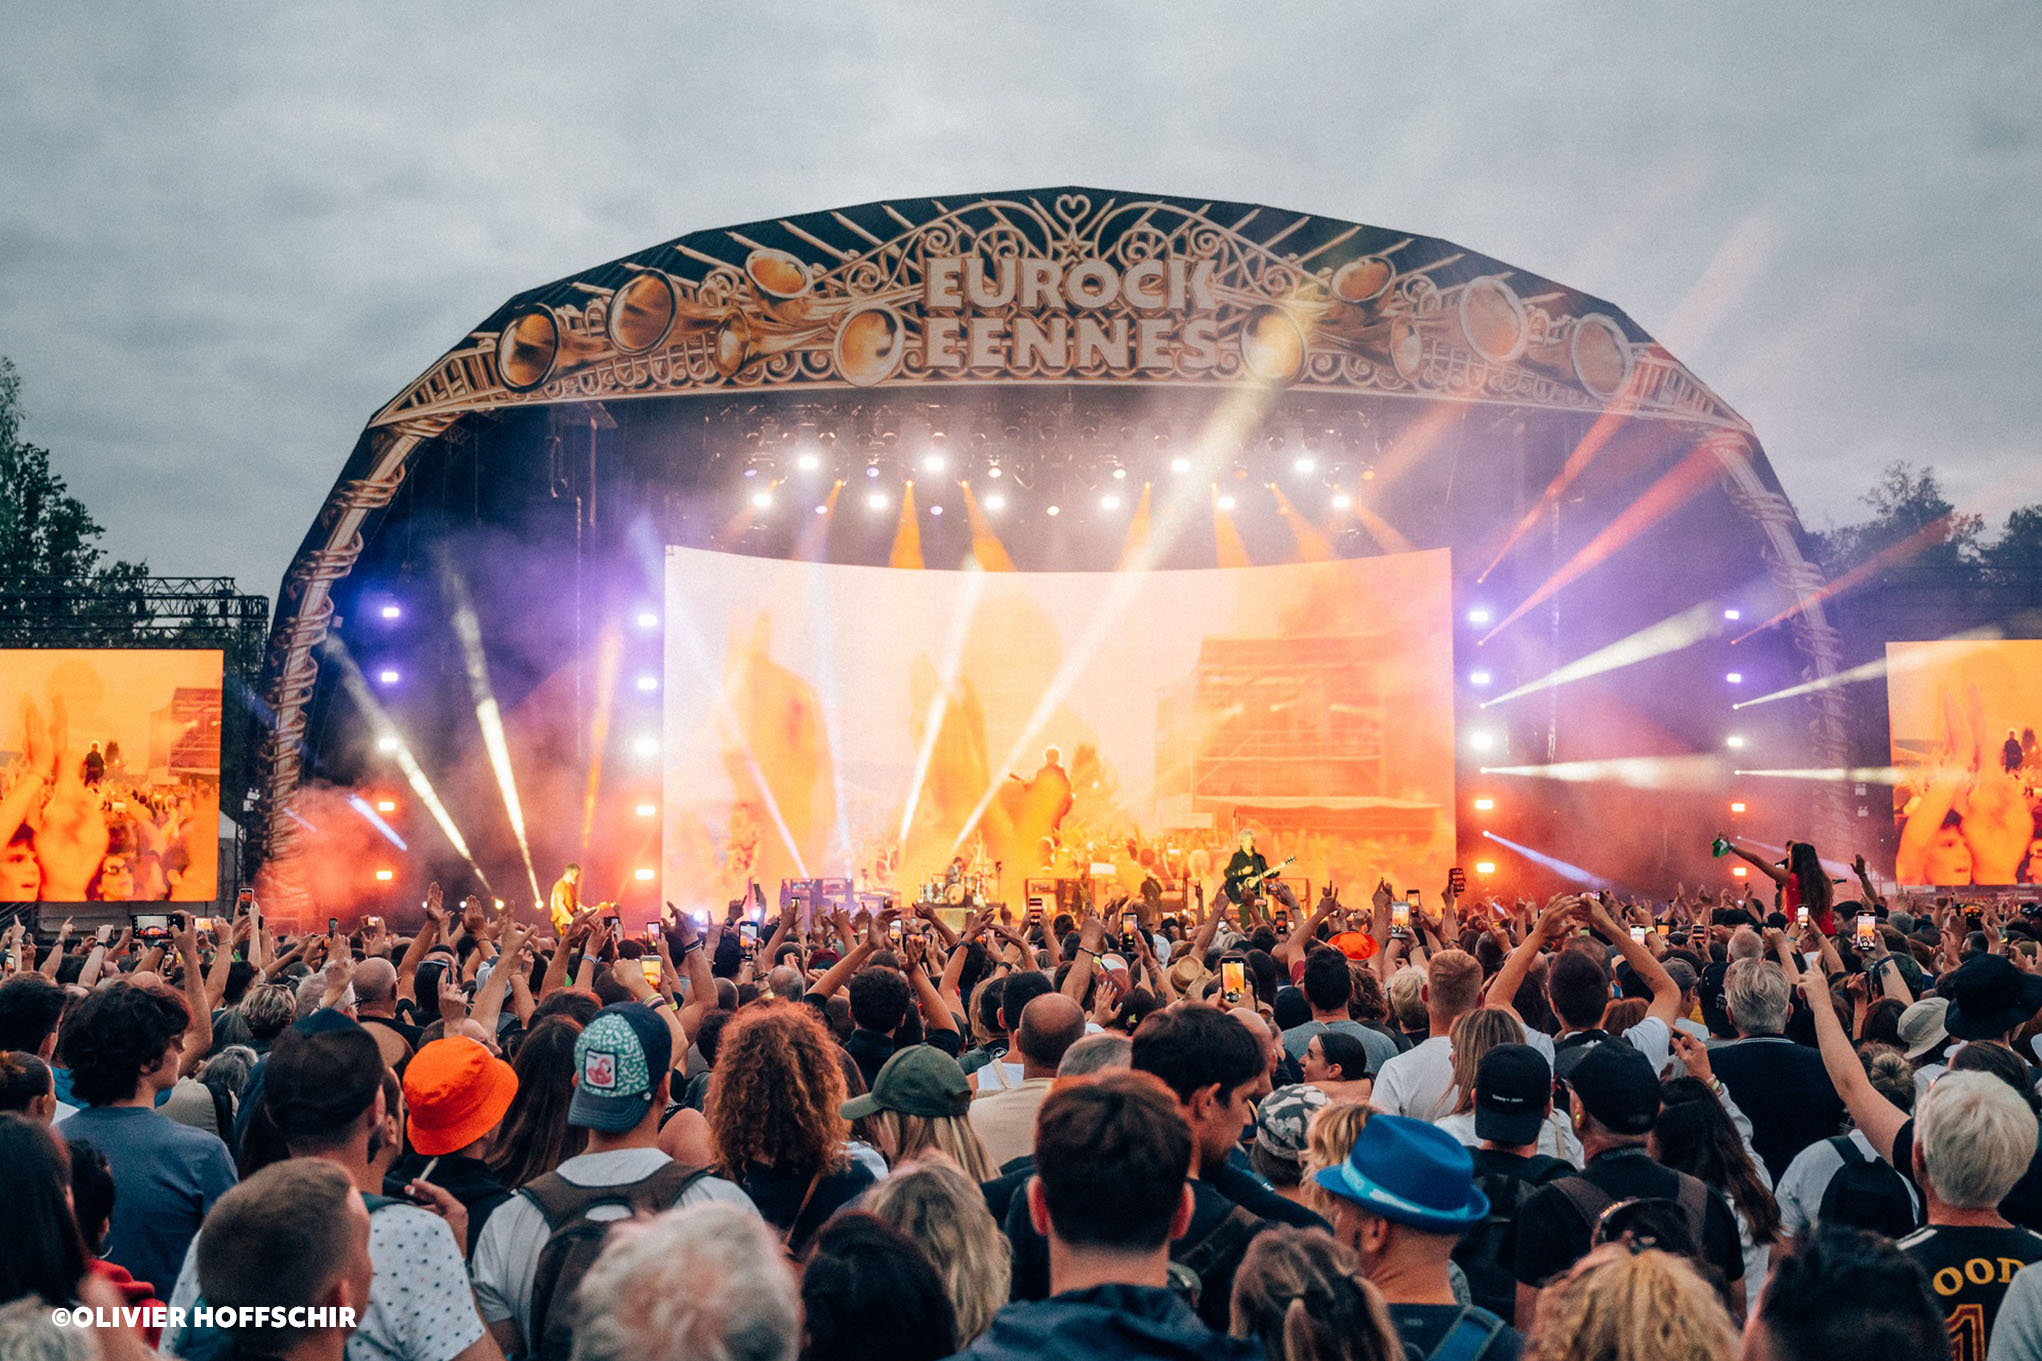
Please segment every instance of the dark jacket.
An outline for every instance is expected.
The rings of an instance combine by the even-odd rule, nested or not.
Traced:
[[[509,1198],[511,1192],[483,1160],[459,1155],[446,1155],[438,1158],[429,1179],[463,1205],[468,1215],[468,1240],[464,1252],[472,1252],[489,1215]],[[384,1182],[384,1194],[404,1199],[404,1188],[431,1160],[414,1152],[405,1154],[393,1165]]]
[[[984,1361],[1030,1358],[1086,1357],[1093,1361],[1138,1361],[1141,1357],[1190,1361],[1260,1361],[1263,1353],[1259,1344],[1213,1332],[1170,1289],[1116,1284],[1060,1294],[1043,1300],[1009,1304],[996,1315],[987,1332],[959,1356]]]

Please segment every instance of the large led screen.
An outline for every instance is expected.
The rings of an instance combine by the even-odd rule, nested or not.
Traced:
[[[2042,884],[2042,834],[2038,834],[2038,807],[2042,807],[2042,754],[2037,734],[2042,727],[2042,640],[1949,640],[1887,644],[1887,683],[1892,765],[1897,768],[1894,803],[1897,834],[1896,877],[1902,885],[1936,886]]]
[[[1449,558],[1445,550],[1377,558],[1214,570],[1063,574],[909,570],[809,563],[668,549],[662,883],[667,899],[695,909],[729,902],[755,880],[770,898],[786,878],[841,878],[906,895],[954,870],[980,876],[987,899],[1016,903],[1044,880],[1091,880],[1098,891],[1213,887],[1244,828],[1303,896],[1330,881],[1365,902],[1378,876],[1431,892],[1445,880],[1455,842]]]
[[[218,650],[0,650],[0,902],[162,901],[211,902],[217,897],[223,656]]]

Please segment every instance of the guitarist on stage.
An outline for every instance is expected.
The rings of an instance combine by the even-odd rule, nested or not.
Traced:
[[[1255,848],[1254,833],[1244,827],[1239,834],[1239,847],[1225,867],[1222,891],[1236,906],[1244,906],[1252,895],[1259,891],[1261,882],[1268,874],[1268,861]]]

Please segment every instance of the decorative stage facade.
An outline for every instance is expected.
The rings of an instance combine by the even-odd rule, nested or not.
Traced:
[[[1068,188],[872,204],[685,236],[513,297],[373,416],[284,580],[265,677],[273,718],[259,809],[279,905],[404,902],[432,872],[523,902],[570,860],[584,863],[589,898],[707,902],[764,879],[870,876],[904,892],[960,854],[999,859],[1002,876],[1174,877],[1243,829],[1309,849],[1299,876],[1366,893],[1377,873],[1433,891],[1449,864],[1488,865],[1494,891],[1707,875],[1706,844],[1752,747],[1768,768],[1847,766],[1835,689],[1734,716],[1733,699],[1837,671],[1837,642],[1815,605],[1733,647],[1733,638],[1818,586],[1795,519],[1749,426],[1616,307],[1444,241],[1258,206]],[[1024,842],[1011,783],[1028,788],[1051,745],[1072,762],[1089,739],[1116,796]],[[1859,819],[1849,786],[1799,780],[1765,788],[1740,835],[1846,837]],[[1712,621],[1617,671],[1576,665],[1680,619]],[[821,746],[770,771],[758,751],[813,720]],[[1567,773],[1629,759],[1667,772],[1629,785]],[[769,686],[732,679],[778,674],[800,680],[789,711],[763,711]]]

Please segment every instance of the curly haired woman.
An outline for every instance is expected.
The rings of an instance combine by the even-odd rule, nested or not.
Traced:
[[[781,1232],[791,1252],[799,1255],[830,1215],[874,1183],[874,1174],[845,1154],[849,1127],[839,1112],[847,1093],[833,1038],[812,1010],[802,1003],[778,1003],[743,1009],[724,1029],[704,1108],[720,1173],[749,1194],[766,1220]]]

